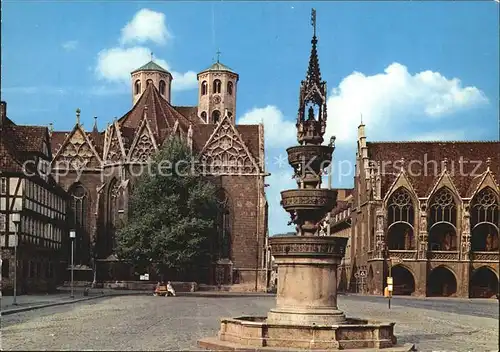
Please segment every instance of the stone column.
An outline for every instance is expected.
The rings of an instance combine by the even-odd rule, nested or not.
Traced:
[[[345,314],[337,308],[337,269],[345,250],[347,238],[310,236],[292,236],[286,237],[271,238],[270,241],[275,261],[278,267],[278,288],[276,306],[268,314],[268,323],[273,324],[316,325],[327,325],[336,324],[345,321]]]
[[[461,255],[461,260],[466,261],[470,261],[470,249],[471,245],[470,240],[471,240],[470,225],[470,220],[469,203],[464,203],[464,210],[462,220],[462,230],[463,228],[461,239],[461,250],[460,257]]]
[[[427,222],[427,217],[426,204],[422,204],[421,207],[420,211],[419,236],[418,259],[421,260],[426,260],[427,258],[428,241]]]
[[[374,259],[378,259],[383,260],[384,258],[384,254],[386,246],[385,238],[384,225],[384,213],[382,208],[378,207],[376,210],[376,218],[375,241],[376,239],[375,248]]]

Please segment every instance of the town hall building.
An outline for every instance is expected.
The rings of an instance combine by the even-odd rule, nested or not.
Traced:
[[[387,285],[387,277],[392,277],[394,295],[479,297],[490,298],[498,294],[499,285],[500,169],[500,141],[408,141],[386,142],[369,141],[365,132],[365,124],[360,124],[358,131],[354,188],[348,191],[349,196],[338,203],[330,216],[330,234],[336,236],[350,233],[345,256],[339,269],[339,290],[381,295]]]
[[[60,184],[70,196],[70,227],[76,229],[75,262],[79,268],[75,280],[100,282],[120,280],[138,280],[139,276],[121,263],[114,253],[116,228],[126,221],[129,197],[137,181],[138,172],[171,136],[178,136],[209,165],[209,178],[217,185],[220,210],[218,233],[228,245],[219,249],[211,268],[203,273],[193,273],[189,280],[214,284],[254,284],[265,285],[265,258],[268,207],[264,190],[264,178],[268,175],[264,163],[264,125],[236,125],[236,115],[238,73],[218,61],[198,74],[198,106],[175,106],[171,100],[172,74],[152,60],[131,73],[131,109],[121,117],[110,122],[104,131],[98,131],[97,122],[91,130],[85,130],[80,121],[80,110],[76,114],[76,124],[71,131],[51,131],[52,166]]]

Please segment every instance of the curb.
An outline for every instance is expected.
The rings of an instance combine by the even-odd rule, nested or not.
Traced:
[[[140,293],[113,293],[115,292],[107,294],[103,294],[96,296],[81,298],[76,299],[72,300],[55,302],[38,305],[22,307],[18,308],[13,308],[5,310],[0,311],[0,316],[9,315],[28,311],[45,308],[50,307],[76,303],[102,298],[115,296],[132,295],[140,295]]]
[[[90,297],[81,298],[72,300],[55,302],[37,305],[9,309],[0,311],[0,316],[9,315],[33,310],[56,306],[71,304],[102,298],[109,297],[136,295],[150,295],[151,291],[133,292],[122,292],[112,292]],[[240,292],[242,293],[235,292],[233,293],[210,293],[211,291],[204,292],[202,291],[197,291],[193,292],[178,292],[177,297],[194,297],[217,298],[227,298],[250,297],[274,297],[276,294],[256,293],[247,292],[249,293]]]

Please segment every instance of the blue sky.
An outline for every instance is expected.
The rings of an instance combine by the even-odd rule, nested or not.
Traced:
[[[293,186],[290,166],[274,162],[295,140],[294,121],[296,117],[299,83],[305,77],[310,49],[311,29],[309,20],[311,6],[317,9],[320,64],[323,78],[327,81],[329,91],[327,140],[333,133],[338,137],[334,166],[343,160],[354,161],[356,127],[362,113],[369,140],[490,140],[498,138],[499,83],[499,23],[497,2],[256,2],[140,2],[124,1],[50,2],[2,1],[2,100],[7,100],[9,116],[20,124],[46,124],[53,122],[56,130],[70,130],[74,124],[75,108],[80,107],[85,128],[90,128],[96,115],[101,129],[116,116],[120,117],[132,107],[128,75],[133,63],[142,64],[150,51],[174,73],[173,105],[197,105],[197,96],[195,74],[210,65],[218,48],[222,51],[220,61],[239,72],[237,113],[240,123],[265,123],[269,178],[268,199],[270,203],[270,234],[287,231],[287,215],[279,205],[279,191]],[[352,173],[344,171],[333,176],[335,187],[352,187]]]

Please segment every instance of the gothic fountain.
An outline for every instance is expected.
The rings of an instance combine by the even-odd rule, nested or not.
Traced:
[[[293,167],[298,189],[281,191],[282,205],[290,214],[297,233],[293,236],[270,238],[271,249],[278,268],[278,288],[275,308],[269,311],[267,317],[247,316],[221,319],[221,326],[218,336],[206,338],[198,341],[199,346],[210,350],[261,351],[340,350],[351,349],[401,351],[412,351],[413,345],[397,346],[394,334],[394,324],[347,317],[337,306],[337,268],[344,254],[347,238],[318,236],[319,223],[336,204],[337,191],[321,187],[321,175],[330,163],[334,149],[334,139],[327,145],[322,145],[326,126],[326,82],[321,80],[317,53],[316,22],[315,10],[312,11],[312,21],[314,32],[309,66],[306,80],[301,82],[299,112],[296,126],[299,145],[287,149],[289,164]]]

